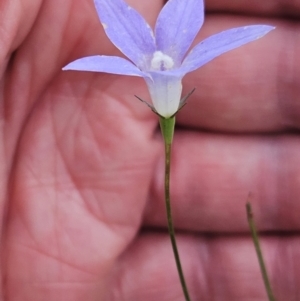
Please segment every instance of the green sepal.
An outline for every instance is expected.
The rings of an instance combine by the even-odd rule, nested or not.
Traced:
[[[161,117],[159,118],[161,130],[164,140],[166,144],[172,144],[173,136],[174,136],[175,120],[175,116],[167,118]]]

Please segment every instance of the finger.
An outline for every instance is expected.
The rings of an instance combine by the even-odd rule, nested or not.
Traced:
[[[9,81],[8,76],[3,77],[6,71],[10,70],[11,56],[16,49],[23,42],[30,31],[36,18],[42,2],[41,0],[32,0],[34,1],[26,0],[22,1],[12,0],[4,1],[0,1],[0,81],[1,79],[0,87],[1,95],[0,99],[1,101],[0,118],[4,120],[7,127],[11,126],[9,123],[12,115],[16,112],[21,111],[21,124],[23,115],[24,116],[21,104],[14,108],[11,102],[16,102],[14,98],[16,96],[15,91],[22,90],[24,79],[27,75],[23,65],[18,71],[18,75],[22,74],[22,78],[12,90],[13,91],[12,95],[13,101],[10,99],[9,95],[11,91],[9,87]],[[15,138],[16,133],[9,132],[2,144],[15,144],[11,141]],[[12,152],[11,146],[5,146],[7,153],[11,154]],[[5,158],[3,161],[9,162],[10,158]],[[21,91],[21,95],[25,96],[24,91]]]
[[[284,21],[274,21],[263,19],[244,18],[229,16],[216,16],[207,18],[198,40],[199,41],[205,37],[225,29],[250,24],[268,24],[275,25],[276,29],[264,37],[254,42],[227,53],[219,57],[205,66],[190,74],[184,80],[185,94],[196,87],[196,90],[190,98],[189,103],[178,115],[178,121],[181,125],[214,130],[237,132],[255,132],[280,131],[300,128],[299,118],[300,112],[299,106],[300,88],[300,60],[297,54],[300,50],[299,28],[300,23]]]
[[[231,12],[247,14],[266,15],[271,16],[294,17],[299,17],[300,13],[300,6],[299,2],[291,0],[271,0],[261,1],[257,0],[251,1],[244,0],[238,1],[232,0],[226,1],[214,0],[210,0],[206,2],[206,9],[210,12]]]
[[[299,214],[300,210],[299,198],[300,194],[299,184],[300,172],[298,167],[300,163],[299,149],[300,145],[299,135],[257,136],[238,136],[204,133],[194,133],[182,130],[175,133],[174,143],[171,166],[171,199],[176,227],[180,229],[215,232],[243,232],[248,231],[245,206],[249,193],[253,195],[252,199],[257,225],[260,230],[300,230]],[[153,181],[150,198],[148,202],[145,218],[145,225],[166,227],[163,186],[164,162],[163,155],[161,155]]]
[[[3,63],[6,57],[8,57],[12,51],[16,49],[28,34],[34,22],[37,15],[42,2],[41,0],[36,0],[32,1],[28,0],[25,0],[21,2],[16,0],[11,0],[7,1],[1,1],[0,6],[0,46],[0,66],[3,67]]]
[[[192,300],[222,300],[239,301],[255,299],[260,300],[267,300],[266,294],[253,244],[250,238],[241,236],[233,237],[195,237],[178,235],[178,243],[184,272]],[[116,267],[110,289],[108,293],[108,300],[175,300],[182,300],[183,297],[169,239],[166,234],[149,234],[140,237],[124,255]],[[299,236],[288,236],[284,237],[262,237],[261,242],[267,269],[269,273],[270,279],[277,300],[297,300],[299,297],[298,284],[300,280],[300,266],[299,262],[300,254],[300,241]]]

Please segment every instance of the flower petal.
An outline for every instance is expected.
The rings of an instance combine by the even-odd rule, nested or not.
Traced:
[[[147,74],[141,71],[134,65],[130,62],[125,59],[119,57],[109,56],[102,56],[98,55],[96,56],[91,56],[78,59],[70,63],[63,68],[63,70],[91,71],[92,72],[102,72],[123,75],[129,75],[134,76],[147,77]]]
[[[155,50],[155,41],[152,29],[151,28],[139,13],[132,8],[122,0],[94,0],[96,9],[100,20],[107,35],[113,44],[135,64],[142,69],[145,69],[150,58]]]
[[[183,58],[201,27],[204,20],[204,9],[203,0],[190,0],[186,1],[180,0],[169,0],[162,9],[158,17],[156,24],[155,32],[157,47],[157,49],[172,57],[177,65],[181,63]]]
[[[211,36],[198,44],[192,49],[183,62],[182,66],[179,68],[181,76],[187,73],[197,69],[220,55],[224,53],[239,47],[250,42],[258,39],[262,37],[270,31],[276,28],[271,26],[265,25],[253,25],[251,26],[247,26],[236,28],[230,29]]]
[[[159,115],[166,118],[170,117],[177,112],[179,107],[182,90],[182,85],[181,78],[168,75],[166,75],[162,72],[148,72],[151,76],[152,80],[148,78],[145,78],[150,94],[153,106]]]

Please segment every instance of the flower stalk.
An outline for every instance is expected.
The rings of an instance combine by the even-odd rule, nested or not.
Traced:
[[[170,195],[170,172],[171,154],[171,150],[174,132],[175,122],[175,116],[172,117],[166,118],[160,117],[160,124],[162,135],[164,139],[165,149],[165,181],[164,185],[165,195],[165,203],[167,216],[168,228],[169,233],[173,251],[178,272],[183,293],[186,301],[191,301],[189,294],[181,264],[180,258],[177,246],[173,221],[172,215]]]
[[[258,235],[254,220],[252,208],[250,202],[247,202],[246,206],[248,223],[250,228],[252,237],[257,255],[260,267],[261,272],[263,279],[268,298],[269,301],[275,301],[275,299],[271,286],[266,268],[264,261],[263,256],[261,249]]]

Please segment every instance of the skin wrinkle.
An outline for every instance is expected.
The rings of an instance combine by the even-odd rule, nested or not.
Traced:
[[[0,65],[0,79],[2,79],[6,70],[7,70],[9,64],[10,58],[11,57],[7,55],[3,60]],[[4,88],[4,83],[2,82],[0,87],[0,91],[3,91],[4,90],[3,86]],[[3,99],[4,99],[2,95],[1,94],[1,99],[0,97],[1,103],[3,103]],[[1,118],[4,115],[1,109],[0,114]]]
[[[61,249],[59,248],[60,244],[57,239],[57,248],[56,248],[59,251],[58,249]],[[57,258],[61,257],[59,256],[59,253],[55,256]],[[49,256],[52,256],[52,255],[49,255]],[[61,258],[63,258],[62,256]],[[53,257],[55,257],[53,256]],[[30,232],[29,232],[30,233]],[[40,250],[41,250],[41,249]]]
[[[6,112],[6,114],[7,118],[6,116],[7,121],[6,123],[8,129],[8,123],[11,123],[14,118],[16,114],[13,114],[13,108],[11,105],[8,108],[7,106],[5,112],[11,111],[9,112],[11,112],[8,116]],[[25,87],[29,87],[30,88],[26,89],[28,91],[28,95],[30,95],[32,81],[30,81],[31,76],[27,74],[26,78],[27,84],[25,84],[21,78],[21,82],[22,82],[21,86]],[[9,94],[9,92],[13,90],[12,85],[12,83],[14,79],[13,74],[12,77],[11,76],[10,81],[7,86],[8,87],[5,94]],[[22,77],[23,70],[14,73],[16,74],[16,73]],[[9,101],[5,101],[5,104],[9,104],[8,103],[12,104],[15,102],[7,100]],[[15,141],[12,146],[14,146],[19,143],[17,142],[19,141]],[[18,59],[16,57],[15,64],[12,66],[15,66]],[[24,99],[24,92],[22,89],[22,96]],[[10,136],[13,134],[11,133],[10,133],[6,136]],[[8,153],[12,152],[8,150],[7,153]],[[26,126],[24,125],[21,127],[23,128]],[[15,97],[15,99],[17,98],[19,97]],[[31,64],[27,65],[30,66],[30,65]],[[31,70],[30,67],[29,70]],[[13,92],[12,95],[14,95]],[[24,122],[26,122],[25,119]],[[6,130],[5,133],[7,133]],[[18,111],[20,110],[19,108]]]
[[[4,132],[5,137],[6,153],[9,154],[11,153],[11,158],[9,158],[8,154],[6,157],[6,161],[10,161],[8,169],[8,177],[7,186],[10,187],[13,185],[14,179],[14,168],[15,168],[18,157],[17,151],[14,151],[13,148],[14,146],[17,150],[17,146],[19,146],[20,140],[25,127],[26,123],[27,120],[22,120],[22,117],[20,122],[24,122],[21,127],[19,133],[16,133],[9,131],[9,126],[12,127],[11,123],[12,125],[13,116],[9,116],[10,118],[6,117],[6,120]],[[12,71],[9,75],[9,80],[11,80],[7,82],[7,89],[3,88],[5,89],[5,95],[7,95],[7,101],[3,102],[8,105],[8,102],[13,103],[10,98],[9,96],[9,92],[14,90],[13,89],[13,84],[12,86],[13,78],[13,73]],[[7,199],[8,199],[13,196],[12,192],[12,189],[7,192]],[[6,111],[7,112],[10,108],[10,111],[13,111],[11,107],[6,106],[5,112]],[[17,134],[16,139],[14,140],[10,138],[15,135],[13,134]],[[11,140],[10,144],[6,141],[10,141]],[[9,115],[13,115],[12,113]],[[15,56],[12,57],[15,58]],[[11,94],[14,95],[14,93]]]
[[[42,251],[42,249],[36,251],[49,257],[53,257],[51,258],[58,260],[59,257],[60,259],[60,261],[65,264],[72,266],[71,264],[66,261],[63,260],[64,257],[61,255],[64,253],[59,251],[60,249],[59,239],[56,239],[57,243],[56,250],[58,251],[58,255],[55,256],[53,255],[48,254]],[[62,232],[58,230],[57,232],[56,230],[57,236],[58,238],[61,234],[59,235],[58,233]],[[36,240],[35,243],[37,247],[39,244]],[[107,226],[107,230],[109,230],[109,225],[110,227],[109,223]],[[30,232],[28,229],[28,234],[30,234]],[[32,237],[31,235],[32,239],[34,239],[33,235]],[[61,161],[64,162],[64,160]],[[80,190],[81,189],[77,190],[80,191]],[[83,196],[82,199],[84,199]],[[99,219],[98,216],[97,219]],[[32,250],[34,250],[33,247]],[[74,266],[73,266],[74,268],[76,267]],[[70,172],[69,175],[71,174]],[[116,232],[115,234],[117,234]],[[79,267],[78,269],[80,269]],[[104,226],[104,223],[103,224]]]
[[[86,45],[88,41],[95,39],[95,36],[98,36],[101,31],[101,40],[107,39],[103,30],[101,30],[100,25],[95,22],[97,26],[93,26],[89,23],[85,22],[84,26],[77,27],[78,38],[73,41],[69,41],[68,44],[73,45],[69,49],[65,56],[69,58],[73,58],[76,59],[76,53],[82,51],[82,53],[86,53]],[[74,18],[74,14],[70,9],[70,13],[68,15],[68,20],[64,29],[63,28],[62,43],[66,39],[68,40],[68,32],[70,31],[68,24],[72,24],[72,19]],[[97,19],[97,15],[91,3],[89,3],[89,7],[90,7],[94,14],[94,19]],[[113,48],[114,50],[114,45],[110,45],[108,52]],[[74,11],[77,6],[72,5]],[[99,54],[91,52],[90,55],[95,54]],[[65,49],[61,46],[61,50]]]
[[[122,103],[122,106],[126,108],[127,109],[128,109],[126,105],[125,107],[125,102],[123,105],[123,103],[118,101],[117,103],[121,105]],[[118,222],[118,227],[126,224],[123,224],[125,223],[119,224]],[[94,137],[95,138],[96,137],[95,134],[94,130],[93,132],[92,130]],[[101,220],[104,221],[103,216],[102,216]],[[91,124],[90,126],[91,131],[92,129]],[[98,139],[94,139],[96,142]],[[86,96],[83,98],[88,98]],[[101,149],[100,146],[99,149]],[[130,172],[129,170],[128,172]],[[88,89],[87,90],[88,92]]]
[[[75,185],[80,193],[82,200],[84,200],[85,205],[90,213],[95,219],[100,220],[103,224],[107,223],[108,219],[105,219],[103,213],[101,215],[101,219],[99,215],[99,214],[96,213],[91,206],[90,207],[91,202],[88,202],[84,193],[84,189],[82,186],[82,189],[79,185],[75,184]],[[90,131],[88,132],[92,133],[93,139],[98,144],[98,148],[100,149],[99,145],[99,141],[96,139],[96,135],[94,131],[93,130],[87,115],[81,114],[81,118],[85,116],[85,120],[86,120]],[[94,200],[92,201],[96,201],[97,199],[96,194],[96,190],[94,193],[92,189],[91,191],[94,196]],[[68,167],[69,173],[70,174],[71,174],[70,167]],[[74,178],[73,181],[74,183],[77,182]],[[82,113],[84,110],[85,109],[82,109]],[[79,122],[78,124],[78,129],[79,127]],[[89,97],[85,97],[83,98],[87,98]],[[88,93],[88,88],[87,91]]]
[[[20,0],[5,0],[12,6],[11,10],[11,18],[5,18],[6,24],[10,24],[6,20],[13,20],[15,27],[14,34],[10,34],[13,38],[10,43],[10,52],[15,51],[25,40],[32,29],[42,6],[43,0],[35,0],[25,3],[28,5],[24,5],[24,1]],[[23,22],[26,17],[26,23]],[[6,1],[2,1],[3,4]]]
[[[24,215],[21,213],[22,211],[20,207],[18,207],[14,210],[16,211],[16,216],[18,216],[22,225],[23,225],[24,229],[26,229],[27,234],[33,243],[34,243],[37,247],[38,243],[34,236],[30,230],[30,226],[28,224],[27,220],[26,220]],[[7,252],[7,257],[9,257],[9,252]],[[5,259],[3,262],[7,262]]]
[[[297,215],[298,210],[295,206],[291,200],[296,198],[299,191],[298,185],[300,177],[298,169],[296,163],[295,165],[291,163],[290,158],[292,156],[297,156],[297,147],[300,142],[299,137],[294,135],[294,139],[290,143],[295,147],[296,147],[295,151],[290,150],[287,148],[283,147],[283,142],[280,149],[281,163],[278,175],[278,185],[283,188],[278,194],[280,201],[278,201],[278,213],[279,221],[283,219],[286,214],[290,215],[289,216],[289,223],[291,228],[299,229],[299,219]],[[289,138],[286,137],[281,140],[284,141]],[[284,229],[284,225],[280,225],[283,229]],[[295,188],[293,187],[295,184]],[[282,191],[286,191],[285,193]]]
[[[14,51],[26,38],[28,34],[32,29],[35,23],[35,21],[39,13],[42,6],[43,0],[38,0],[30,1],[30,5],[28,6],[24,5],[24,1],[20,0],[14,0],[12,1],[7,1],[9,2],[13,2],[13,1],[17,2],[16,7],[20,7],[20,12],[22,12],[23,16],[26,18],[27,22],[26,26],[23,25],[22,22],[19,22],[18,27],[18,31],[15,36],[15,38],[12,44],[12,50]],[[13,13],[14,17],[13,19],[17,20],[16,15],[15,17],[16,10],[14,9]]]
[[[28,222],[28,218],[24,215],[23,210],[22,210],[19,208],[16,209],[15,209],[17,217],[18,217],[22,225],[26,231],[26,236],[30,238],[31,242],[34,246],[31,247],[32,249],[37,248],[40,246],[41,242],[38,238],[36,238],[34,233],[32,231],[32,225],[29,225]],[[16,246],[19,245],[23,245],[23,242],[18,244],[13,238],[10,238],[10,242],[13,246],[14,243]]]
[[[80,197],[83,201],[86,207],[90,213],[92,217],[96,220],[101,221],[103,225],[107,225],[107,230],[111,229],[118,237],[117,232],[121,229],[123,229],[122,232],[123,233],[128,231],[128,229],[132,229],[132,226],[129,225],[128,222],[109,221],[109,218],[105,218],[104,210],[101,215],[97,214],[93,208],[89,204],[92,202],[87,201],[86,197],[84,193],[84,187],[81,187],[79,183],[78,184],[79,179],[72,177],[72,173],[71,168],[67,163],[68,162],[67,158],[63,155],[63,151],[58,147],[61,159],[60,162],[63,162],[69,176],[74,186],[80,194]],[[96,139],[96,134],[93,130],[90,122],[86,114],[79,115],[86,118],[83,118],[86,120],[92,134],[95,142],[101,142]],[[58,138],[57,140],[58,134],[53,125],[53,131],[56,142],[56,146],[60,144]],[[93,188],[91,191],[95,196],[93,201],[97,201],[96,192]],[[52,119],[52,124],[55,125],[54,119]],[[57,187],[56,191],[61,190]],[[63,140],[64,134],[61,135]],[[98,145],[98,148],[101,149],[100,145]],[[82,98],[88,98],[87,96]],[[79,121],[78,123],[78,129],[79,127]],[[54,116],[53,112],[51,115]],[[120,238],[123,239],[121,235]],[[100,188],[103,189],[103,186]],[[89,91],[87,88],[87,92]],[[90,199],[90,194],[89,197]]]
[[[289,290],[293,290],[296,292],[296,296],[300,297],[300,292],[299,287],[296,280],[297,278],[297,273],[299,273],[299,266],[298,261],[294,259],[297,256],[296,251],[298,249],[290,247],[292,246],[288,240],[289,239],[293,241],[297,244],[299,250],[299,242],[297,242],[299,236],[288,236],[282,238],[283,242],[285,239],[287,243],[281,244],[277,243],[276,247],[274,247],[273,256],[273,265],[272,263],[273,268],[272,275],[283,275],[284,271],[287,266],[289,267],[289,273],[285,274],[286,276],[286,280],[283,284],[279,278],[273,278],[274,285],[274,289],[278,297],[278,300],[284,300],[284,294],[278,290],[278,287],[283,287]],[[283,260],[278,260],[278,258],[283,258]],[[297,301],[297,298],[293,299]]]
[[[36,287],[41,287],[45,286],[49,288],[60,287],[64,288],[67,286],[73,286],[73,285],[77,287],[80,286],[84,286],[85,289],[86,287],[86,286],[90,285],[92,286],[91,289],[96,285],[98,285],[98,282],[96,281],[85,282],[83,281],[64,281],[63,283],[59,281],[57,282],[50,282],[46,284],[46,285],[42,283],[42,284],[38,282],[30,282]]]
[[[11,75],[8,79],[6,84],[7,96],[6,116],[8,124],[10,125],[12,121],[17,114],[20,114],[21,110],[26,111],[26,114],[23,114],[23,123],[30,112],[32,108],[28,109],[26,108],[28,104],[26,101],[30,98],[32,89],[32,84],[34,84],[31,80],[33,73],[32,68],[32,64],[26,59],[24,60],[16,51],[10,63],[11,70],[10,71]],[[21,99],[20,93],[22,96],[22,104],[19,108],[15,107],[14,103],[11,99]],[[14,89],[16,85],[19,89]]]
[[[47,258],[48,258],[58,263],[61,263],[75,270],[80,271],[80,272],[88,275],[89,276],[98,276],[98,273],[95,273],[91,271],[85,270],[81,267],[77,266],[74,264],[63,259],[65,257],[60,256],[59,251],[57,255],[52,254],[48,253],[42,248],[33,247],[28,245],[23,244],[19,244],[15,243],[18,247],[22,247],[22,248],[30,250],[30,252],[37,253],[42,255]],[[59,276],[62,276],[61,273],[57,273],[61,275]]]
[[[16,2],[5,0],[7,1],[2,1],[0,4],[0,42],[1,45],[0,50],[0,59],[1,65],[4,60],[9,54],[12,41],[15,35],[16,27],[16,25],[11,22],[16,20],[19,18],[14,19],[10,17],[13,11],[16,15],[19,11],[12,5]]]
[[[279,53],[280,57],[278,57],[277,87],[278,103],[279,108],[282,113],[282,121],[283,125],[289,129],[299,129],[300,125],[299,120],[294,112],[300,112],[300,107],[297,105],[296,98],[292,96],[295,94],[300,94],[300,90],[298,85],[296,84],[295,79],[300,79],[299,73],[297,69],[297,65],[295,62],[299,61],[297,53],[300,45],[300,38],[297,39],[297,32],[299,32],[300,28],[298,25],[292,22],[286,25],[287,29],[285,34],[283,38],[282,49]],[[287,44],[290,47],[286,47]],[[288,105],[292,107],[290,109]]]
[[[110,74],[105,74],[104,72],[103,77],[105,77],[105,85],[102,94],[103,98],[114,99],[120,108],[123,107],[122,114],[126,119],[134,121],[138,123],[142,121],[144,124],[147,120],[152,126],[150,132],[151,137],[158,124],[158,121],[154,119],[152,114],[149,114],[149,108],[144,104],[140,101],[136,99],[135,94],[145,100],[150,99],[149,93],[145,82],[142,78],[132,77],[122,77]],[[112,88],[113,84],[123,87],[134,87],[134,96],[130,91],[126,92],[126,101],[122,100],[119,95],[118,91]],[[126,80],[125,85],[122,79]],[[134,108],[131,104],[135,104]],[[127,93],[129,94],[127,97]],[[150,103],[152,101],[148,101]]]
[[[67,163],[67,161],[60,148],[58,148],[60,154],[61,160],[69,176],[69,178],[73,184],[75,189],[74,190],[77,188],[77,191],[79,194],[80,199],[83,200],[84,203],[92,217],[96,219],[100,219],[99,218],[98,216],[95,216],[94,212],[90,210],[89,206],[87,206],[87,202],[85,200],[84,196],[80,187],[77,182],[77,181],[73,175],[72,177],[72,174],[71,169]],[[57,135],[54,134],[54,135],[57,139]],[[54,126],[54,121],[53,124]]]
[[[60,35],[55,35],[55,32],[59,30],[57,25],[60,25],[59,19],[57,14],[57,10],[53,8],[52,11],[53,13],[53,18],[49,18],[49,24],[51,24],[51,33],[48,25],[49,32],[46,34],[41,34],[37,29],[42,22],[44,22],[40,16],[38,16],[35,22],[36,27],[27,37],[22,48],[22,52],[19,51],[19,56],[22,56],[26,58],[25,63],[27,62],[30,67],[31,72],[32,76],[25,77],[29,80],[31,79],[31,83],[26,85],[30,87],[45,87],[52,77],[57,71],[53,69],[53,65],[49,64],[49,59],[41,57],[48,55],[48,49],[47,45],[51,44],[51,40],[55,37],[56,41]],[[30,96],[26,97],[33,105],[38,100],[41,93],[43,93],[43,89],[41,88],[37,90],[35,89],[30,89]],[[52,60],[55,61],[55,57],[58,58],[60,53],[61,45],[63,41],[61,37],[55,52],[52,49],[51,56]],[[45,13],[47,3],[51,3],[51,1],[43,1],[40,10],[40,15],[43,16],[51,11],[51,10],[48,6],[47,13]],[[43,68],[42,72],[37,72],[40,66],[40,61],[46,62],[46,66],[49,65],[49,68]],[[34,42],[34,38],[38,39],[38,43]],[[55,17],[56,22],[50,22]],[[41,83],[38,86],[37,82]],[[56,25],[57,29],[53,26]],[[26,49],[30,48],[30,50]]]
[[[278,228],[277,221],[280,220],[279,215],[280,207],[273,204],[279,204],[279,196],[280,179],[279,174],[281,170],[280,166],[284,165],[281,158],[280,153],[281,145],[280,141],[281,137],[279,136],[275,136],[273,137],[266,137],[269,141],[268,145],[265,145],[262,157],[259,162],[259,172],[261,179],[257,181],[257,189],[259,194],[261,198],[268,200],[258,204],[259,208],[256,210],[255,219],[264,221],[265,230]],[[268,180],[268,184],[264,185],[261,181],[265,178],[269,179]],[[261,216],[261,212],[265,212],[265,216]],[[253,197],[249,200],[252,202]]]
[[[54,156],[54,167],[53,174],[54,172],[53,179],[54,184],[53,186],[55,187],[54,192],[55,193],[54,200],[55,198],[56,202],[54,205],[54,218],[58,219],[59,213],[59,208],[58,210],[59,202],[58,204],[59,199],[58,195],[59,187],[56,175],[57,173],[58,157],[56,152]],[[56,222],[53,233],[54,231],[54,236],[56,237],[55,242],[56,240],[56,250],[59,254],[58,257],[63,258],[63,253],[60,246],[59,240],[60,232],[59,226]],[[56,146],[60,145],[57,142],[57,138],[55,134],[55,129],[53,119],[52,117],[51,127],[52,125],[52,131],[54,138],[54,140]],[[52,115],[53,116],[52,112],[49,114],[51,119]]]
[[[56,226],[56,231],[57,235],[55,236],[59,237],[59,234],[58,233],[60,232]],[[58,243],[58,239],[57,241],[57,244],[56,249],[59,250],[60,248],[59,246],[61,245]],[[69,176],[71,177],[71,172],[69,172]],[[61,160],[61,162],[65,162],[65,160]],[[82,190],[78,189],[79,192]],[[53,128],[53,133],[55,132]],[[75,181],[72,182],[75,184]],[[57,208],[57,205],[54,207]],[[56,137],[55,133],[54,136],[55,137]],[[54,122],[51,123],[54,124]],[[58,144],[58,142],[55,143]],[[82,199],[84,199],[83,196]],[[57,191],[56,189],[55,191]],[[28,233],[30,233],[29,231]],[[76,185],[75,186],[76,188]],[[59,258],[59,255],[58,256]]]
[[[298,0],[272,0],[262,1],[256,0],[249,2],[245,0],[238,1],[232,0],[226,1],[226,6],[222,1],[216,0],[206,1],[206,8],[208,12],[235,12],[240,14],[242,13],[250,15],[251,14],[258,14],[264,16],[289,18],[294,17],[299,17],[300,13],[299,14],[300,6]]]
[[[54,198],[56,201],[54,207],[54,217],[57,221],[59,218],[59,206],[58,185],[57,176],[56,178],[57,172],[57,168],[59,160],[57,155],[58,155],[58,151],[61,158],[63,156],[62,155],[60,151],[59,144],[57,140],[57,137],[53,120],[53,117],[51,121],[52,128],[52,132],[54,137],[55,144],[58,150],[54,156],[54,167],[53,174],[55,184],[54,185],[54,191],[55,195]],[[53,230],[55,238],[56,244],[56,250],[58,258],[64,258],[63,255],[64,253],[59,242],[59,238],[61,234],[60,225],[59,223],[55,223],[54,230]],[[62,275],[62,268],[63,267],[59,266],[60,271],[59,274]],[[51,118],[53,116],[52,111],[50,114]],[[70,180],[71,178],[72,180],[70,172],[69,174]],[[65,263],[63,259],[61,263]],[[64,162],[64,160],[60,160],[60,161]]]

